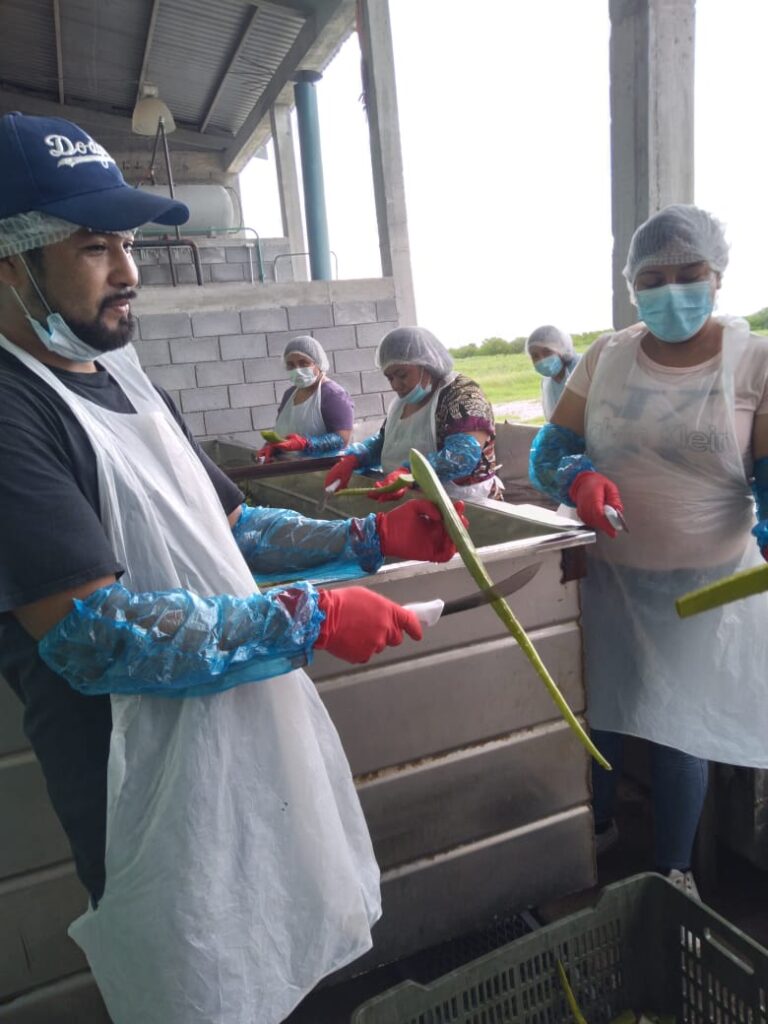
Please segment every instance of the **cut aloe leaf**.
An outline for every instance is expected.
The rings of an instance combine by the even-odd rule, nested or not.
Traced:
[[[279,443],[285,439],[274,430],[261,430],[260,432],[265,441],[269,443]]]
[[[768,590],[768,564],[738,572],[701,588],[689,592],[677,599],[675,603],[678,614],[683,619],[740,599],[748,597]]]
[[[570,1010],[577,1024],[588,1024],[578,1005],[562,962],[558,958],[557,967],[559,980],[564,992]]]
[[[484,591],[492,590],[494,585],[470,537],[443,486],[429,463],[421,453],[412,448],[410,452],[410,465],[416,482],[426,497],[440,509],[446,528],[470,574],[480,589]],[[506,601],[501,597],[490,602],[491,606],[525,654],[549,692],[560,713],[587,751],[603,767],[610,770],[611,766],[595,746],[581,725],[538,655],[537,651]]]
[[[374,495],[382,495],[392,493],[405,487],[410,488],[414,482],[414,476],[410,474],[403,474],[385,486],[381,487],[374,487],[352,488],[341,489],[335,492],[335,497],[358,497]]]

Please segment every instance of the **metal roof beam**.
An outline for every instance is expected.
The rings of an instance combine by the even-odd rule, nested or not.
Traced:
[[[158,13],[160,4],[160,0],[153,0],[148,24],[143,56],[142,63],[138,79],[138,85],[135,103],[141,99],[142,91],[149,62],[150,55],[153,43]]]
[[[64,96],[63,54],[62,47],[61,21],[60,10],[60,0],[53,0],[53,7],[54,29],[57,64],[58,94],[59,103],[63,105],[65,101]]]
[[[48,117],[61,117],[75,122],[100,139],[100,133],[113,137],[117,135],[125,139],[131,137],[135,143],[139,137],[131,134],[131,115],[121,116],[82,106],[57,103],[9,90],[0,90],[0,114],[20,109],[27,114]],[[224,151],[232,140],[231,134],[201,134],[178,127],[168,138],[174,149],[189,150]]]
[[[224,89],[226,81],[245,46],[247,38],[259,12],[259,7],[255,6],[252,10],[246,13],[244,21],[239,34],[239,38],[226,60],[223,71],[215,88],[199,128],[200,133],[205,132],[217,104]]]
[[[263,119],[268,117],[270,109],[287,83],[305,57],[316,37],[315,19],[313,17],[306,20],[293,43],[273,75],[269,83],[224,154],[224,161],[226,173],[238,173],[246,163],[252,147],[252,137]]]

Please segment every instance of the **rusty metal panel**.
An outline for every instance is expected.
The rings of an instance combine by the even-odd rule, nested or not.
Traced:
[[[359,794],[381,869],[386,869],[522,826],[583,803],[589,799],[588,768],[579,745],[565,723],[556,723],[520,732],[506,738],[380,772],[358,780]]]
[[[25,752],[0,759],[0,820],[3,830],[3,839],[0,845],[0,879],[13,875],[62,862],[71,856],[68,840],[51,806],[42,772],[32,751]]]
[[[83,970],[86,966],[82,953],[66,934],[67,926],[86,909],[87,895],[76,877],[73,865],[67,864],[0,883],[0,920],[2,924],[0,937],[0,1000],[5,1000],[55,979]]]
[[[359,973],[477,928],[501,911],[517,911],[559,896],[589,888],[596,883],[592,815],[587,807],[579,807],[507,833],[384,873],[382,877],[383,917],[373,930],[374,948],[344,973]]]
[[[439,652],[430,657],[344,675],[319,686],[319,692],[339,732],[354,774],[359,775],[476,743],[557,718],[557,712],[546,690],[523,653],[510,637],[474,647]],[[584,709],[584,692],[581,677],[581,655],[580,634],[575,622],[534,633],[532,638],[575,712]]]
[[[29,743],[22,730],[23,706],[6,681],[0,675],[0,756],[13,752],[17,752],[29,747]]]

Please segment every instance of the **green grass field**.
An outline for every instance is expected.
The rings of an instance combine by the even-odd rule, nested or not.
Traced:
[[[482,388],[485,394],[492,404],[498,404],[539,398],[541,378],[533,368],[530,358],[525,353],[482,356],[481,355],[455,360],[455,370],[475,380]],[[588,343],[576,343],[576,350],[583,352],[588,347]]]

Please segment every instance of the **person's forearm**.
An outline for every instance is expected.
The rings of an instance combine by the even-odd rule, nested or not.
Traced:
[[[88,695],[110,693],[180,696],[221,691],[242,682],[274,677],[308,663],[324,617],[318,606],[318,592],[306,582],[283,590],[241,597],[222,595],[205,598],[186,590],[134,593],[117,583],[96,591],[83,600],[75,600],[73,610],[41,639],[38,650],[43,661],[77,690]],[[245,677],[235,680],[233,675],[246,668]]]
[[[533,440],[529,461],[529,477],[533,485],[556,501],[574,505],[569,492],[575,478],[579,473],[594,470],[594,466],[585,454],[585,438],[568,428],[550,423],[542,427]]]
[[[383,562],[376,526],[375,513],[359,519],[329,520],[310,519],[291,510],[244,506],[233,530],[233,536],[251,571],[263,573],[307,569],[334,561],[357,563],[365,572],[375,572]]]
[[[461,433],[448,436],[442,449],[435,452],[427,453],[426,457],[439,477],[442,481],[451,481],[471,476],[476,469],[482,458],[482,448],[478,440],[470,435]]]
[[[339,451],[345,447],[344,439],[338,433],[331,431],[321,435],[307,436],[308,447],[304,450],[308,454],[316,454]]]
[[[380,465],[384,439],[381,432],[377,434],[372,435],[360,442],[354,443],[350,445],[345,449],[344,454],[349,454],[354,455],[358,458],[360,467],[367,467]]]

